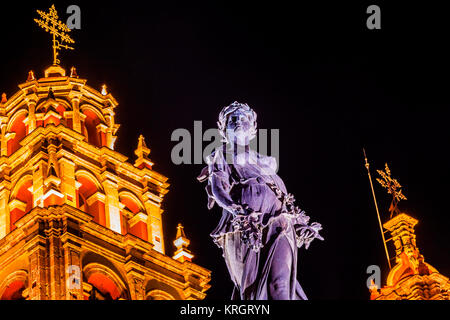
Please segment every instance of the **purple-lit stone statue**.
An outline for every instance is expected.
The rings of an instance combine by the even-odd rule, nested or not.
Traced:
[[[307,300],[306,296],[297,280],[297,249],[305,245],[306,250],[314,238],[323,239],[318,233],[322,229],[319,223],[308,224],[310,219],[304,212],[294,205],[294,197],[288,193],[282,180],[276,173],[277,164],[275,158],[262,155],[249,148],[250,141],[256,134],[256,113],[246,104],[235,102],[220,111],[218,126],[225,143],[222,147],[215,150],[207,159],[207,165],[197,179],[202,182],[207,180],[208,208],[211,209],[216,203],[223,208],[221,220],[216,228],[211,234],[215,242],[223,251],[223,255],[232,280],[235,285],[232,296],[233,300]]]

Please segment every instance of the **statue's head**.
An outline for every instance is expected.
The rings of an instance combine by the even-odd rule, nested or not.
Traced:
[[[236,143],[242,146],[248,145],[250,141],[256,136],[256,132],[257,125],[256,121],[257,117],[256,113],[246,104],[235,102],[223,108],[219,115],[218,128],[220,133],[224,139],[223,141],[230,143]]]

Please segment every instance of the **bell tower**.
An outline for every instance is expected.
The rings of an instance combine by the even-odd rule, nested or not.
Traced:
[[[155,171],[149,157],[150,151],[142,135],[138,138],[134,165],[124,156],[114,150],[119,127],[114,118],[118,103],[104,85],[100,92],[87,85],[87,80],[79,77],[73,66],[68,74],[58,62],[46,69],[41,79],[32,70],[16,93],[9,97],[3,93],[0,106],[0,299],[60,300],[65,299],[204,299],[211,272],[187,260],[174,259],[165,253],[162,213],[162,203],[169,186],[166,177]]]
[[[390,232],[395,251],[395,264],[389,272],[385,286],[379,289],[374,287],[370,288],[371,294],[371,300],[450,300],[450,280],[446,277],[438,272],[439,271],[425,261],[416,244],[416,237],[414,227],[419,221],[404,213],[395,216],[383,225],[386,230]]]
[[[391,176],[391,171],[386,162],[384,170],[376,170],[381,178],[376,178],[382,187],[386,189],[388,194],[392,195],[392,200],[389,208],[390,218],[387,222],[381,225],[380,217],[371,178],[367,158],[365,155],[365,161],[379,222],[390,271],[387,278],[386,285],[380,288],[373,282],[369,288],[371,300],[449,300],[450,288],[450,280],[425,261],[416,244],[416,237],[414,229],[419,221],[400,210],[398,205],[400,201],[408,198],[403,194],[401,184]],[[391,259],[387,249],[386,241],[392,241],[395,257],[395,265],[391,266]],[[384,235],[385,232],[390,232],[391,239],[385,240]]]

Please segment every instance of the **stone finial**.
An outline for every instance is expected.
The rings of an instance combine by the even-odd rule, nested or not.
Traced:
[[[1,101],[0,102],[2,103],[6,103],[7,101],[7,97],[6,93],[2,93],[1,97]]]
[[[186,234],[185,236],[184,228],[180,222],[177,227],[177,232],[176,237],[177,239],[181,237],[186,239]]]
[[[173,257],[173,259],[174,259],[181,262],[188,261],[192,261],[193,255],[188,248],[190,241],[191,240],[187,239],[184,231],[184,227],[183,227],[180,222],[177,227],[177,231],[176,238],[173,243],[177,249]]]
[[[151,168],[153,164],[148,157],[149,153],[150,155],[150,150],[147,146],[144,139],[143,135],[140,135],[138,139],[138,145],[135,151],[135,153],[138,157],[134,165],[140,168],[146,167],[150,169],[152,169]]]
[[[108,94],[107,89],[107,88],[106,84],[103,84],[102,87],[101,92],[102,96],[103,94],[104,96]]]
[[[27,81],[31,81],[36,79],[35,78],[34,71],[32,70],[30,70],[28,74]]]
[[[135,152],[138,157],[145,157],[149,155],[150,151],[150,149],[146,146],[145,139],[143,135],[140,135],[138,139],[138,146]]]
[[[75,67],[73,65],[70,70],[70,77],[74,78],[78,78],[77,72]]]

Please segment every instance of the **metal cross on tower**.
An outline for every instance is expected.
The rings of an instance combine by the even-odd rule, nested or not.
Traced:
[[[52,41],[53,53],[53,65],[59,65],[60,61],[57,57],[59,53],[57,51],[63,48],[73,50],[74,48],[67,45],[68,44],[62,44],[65,42],[70,44],[76,42],[67,34],[71,31],[67,25],[58,20],[58,15],[54,5],[52,5],[49,12],[47,13],[37,9],[37,13],[41,16],[42,19],[33,19],[37,24],[46,31],[51,33],[53,37]],[[57,39],[59,36],[60,40]]]
[[[394,213],[398,211],[397,207],[400,200],[407,200],[406,196],[403,194],[401,189],[402,187],[399,182],[391,177],[391,172],[386,162],[385,167],[385,171],[377,170],[378,173],[383,179],[377,178],[376,179],[383,187],[387,189],[388,194],[392,194],[393,198],[389,210],[390,214],[390,218],[392,218]]]

